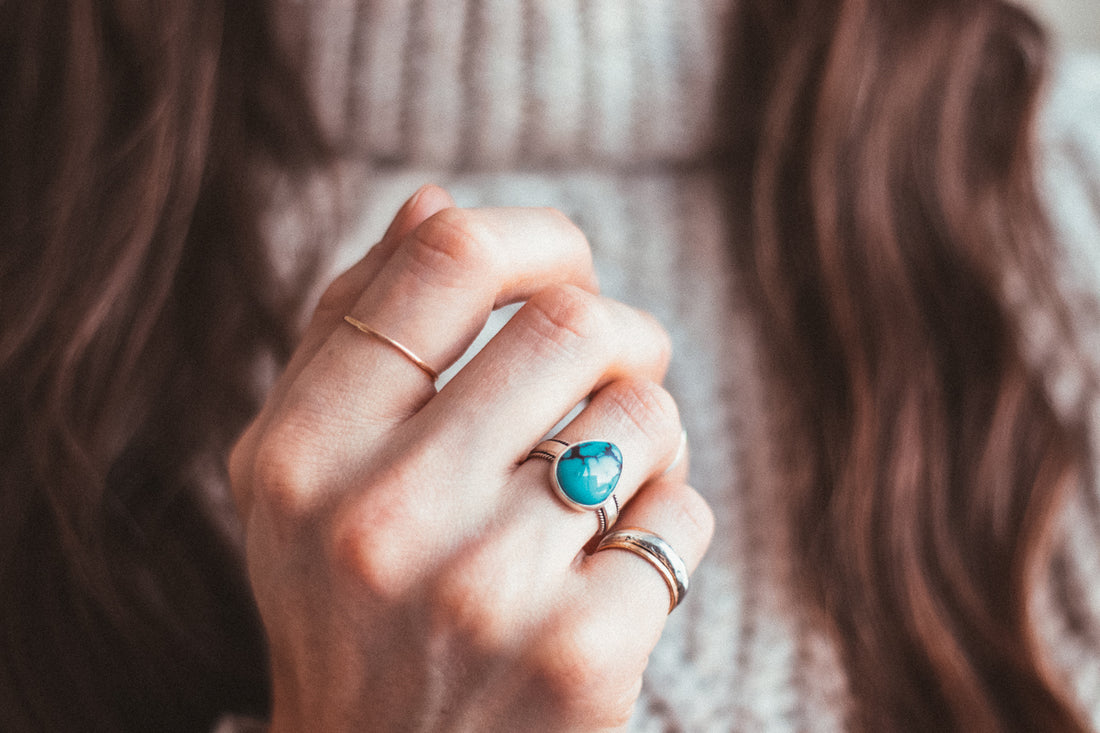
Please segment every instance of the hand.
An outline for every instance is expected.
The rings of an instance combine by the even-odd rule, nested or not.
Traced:
[[[249,575],[269,638],[274,696],[272,730],[589,730],[622,726],[630,715],[647,659],[664,626],[670,595],[659,574],[642,559],[624,551],[582,552],[598,526],[594,513],[569,510],[551,491],[547,462],[524,457],[585,396],[591,401],[560,433],[566,441],[594,438],[616,442],[625,457],[617,494],[624,506],[619,524],[640,526],[665,538],[694,569],[709,542],[714,520],[703,499],[685,484],[686,461],[664,474],[677,452],[681,431],[676,404],[660,386],[669,353],[668,337],[649,316],[599,296],[584,235],[555,211],[526,209],[459,210],[441,189],[428,186],[403,205],[380,243],[328,288],[287,370],[230,457],[234,496],[244,524]],[[500,333],[437,394],[431,380],[398,350],[349,326],[342,317],[350,313],[442,370],[460,357],[496,306],[527,301]]]

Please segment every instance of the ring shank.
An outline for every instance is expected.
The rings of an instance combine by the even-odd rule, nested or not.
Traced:
[[[633,553],[645,559],[661,576],[668,588],[670,596],[669,614],[677,607],[688,591],[689,578],[686,566],[669,544],[657,535],[637,527],[627,527],[610,532],[603,537],[596,548],[596,552],[609,549],[622,549]]]
[[[373,337],[389,345],[400,352],[431,379],[433,383],[438,380],[439,374],[431,367],[406,346],[374,329],[368,325],[350,315],[344,315],[344,321],[363,333]]]

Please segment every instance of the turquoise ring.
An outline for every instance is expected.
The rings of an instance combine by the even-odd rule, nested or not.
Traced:
[[[599,520],[601,535],[618,517],[619,504],[614,492],[621,476],[623,465],[622,451],[612,442],[599,440],[587,440],[571,443],[554,438],[541,442],[529,453],[528,458],[540,458],[551,462],[550,471],[551,484],[558,498],[569,507],[578,511],[596,511]]]

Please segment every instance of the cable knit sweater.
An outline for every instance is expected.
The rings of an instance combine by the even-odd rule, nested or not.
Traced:
[[[692,481],[707,497],[718,515],[715,542],[652,656],[631,728],[635,731],[836,730],[846,727],[847,683],[833,644],[803,609],[791,584],[791,554],[774,506],[757,361],[746,314],[727,255],[714,161],[714,99],[729,0],[313,0],[309,33],[317,54],[313,76],[324,123],[365,172],[364,195],[355,203],[359,227],[345,238],[333,269],[351,264],[375,241],[400,203],[423,181],[439,182],[463,205],[547,205],[559,208],[588,233],[604,293],[653,313],[671,329],[675,352],[666,385],[678,399],[692,446]],[[1100,358],[1100,58],[1064,58],[1047,102],[1042,150],[1046,190],[1064,247],[1063,288],[1081,322],[1094,363]],[[1065,676],[1096,727],[1100,728],[1100,496],[1095,486],[1076,493],[1065,513],[1060,551],[1037,603],[1052,662]],[[1048,365],[1064,399],[1073,399],[1074,379],[1058,346],[1036,338],[1036,357]],[[1094,427],[1100,426],[1100,406],[1093,406]]]

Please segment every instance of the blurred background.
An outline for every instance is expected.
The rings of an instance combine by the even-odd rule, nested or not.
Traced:
[[[1021,4],[1034,10],[1050,27],[1058,43],[1066,49],[1100,51],[1100,0],[1020,0]]]

